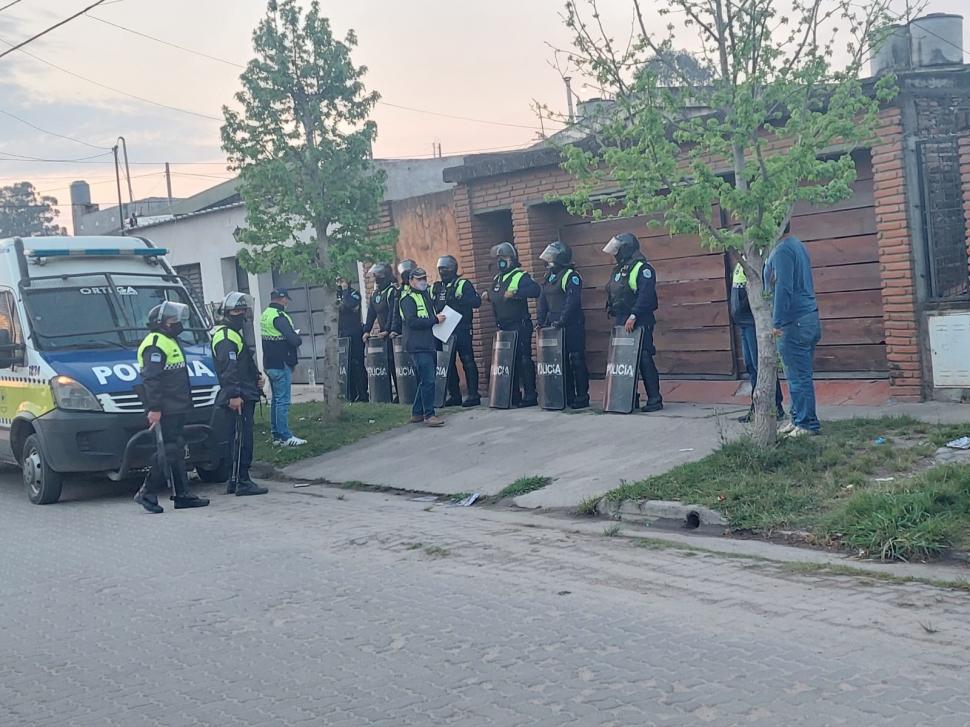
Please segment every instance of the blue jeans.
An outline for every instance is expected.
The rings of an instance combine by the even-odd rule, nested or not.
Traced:
[[[420,351],[411,354],[415,369],[417,381],[416,395],[412,407],[412,416],[426,419],[435,415],[434,403],[435,397],[436,367],[436,354],[432,352]]]
[[[293,436],[288,426],[288,420],[291,398],[292,369],[285,367],[281,369],[266,369],[266,375],[269,380],[272,394],[270,409],[270,421],[273,440],[286,440]]]
[[[757,384],[758,372],[758,346],[755,325],[740,325],[739,330],[742,347],[743,358],[753,391]],[[775,400],[778,418],[784,415],[783,406],[783,394],[780,381],[776,378]]]
[[[795,426],[817,432],[821,429],[816,412],[816,404],[813,377],[813,364],[815,349],[821,338],[821,328],[818,311],[805,315],[782,328],[782,334],[778,342],[778,348],[790,386],[792,422]]]

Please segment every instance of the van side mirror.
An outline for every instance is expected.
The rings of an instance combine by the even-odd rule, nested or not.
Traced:
[[[21,344],[17,344],[12,342],[11,334],[9,330],[0,328],[0,369],[10,368],[14,365],[22,365],[24,362],[24,357],[25,347]]]

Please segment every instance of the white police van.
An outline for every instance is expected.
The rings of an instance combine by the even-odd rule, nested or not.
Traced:
[[[209,425],[218,387],[209,345],[208,322],[163,256],[166,251],[139,237],[37,237],[0,239],[0,462],[20,466],[29,499],[39,505],[58,501],[65,476],[103,474],[113,480],[127,479],[147,467],[156,445],[148,430],[143,405],[134,388],[141,382],[135,354],[147,331],[147,315],[153,307],[166,300],[188,304],[192,315],[180,339],[185,350],[195,406],[186,429],[190,464],[205,481],[220,481],[225,473],[210,439]]]

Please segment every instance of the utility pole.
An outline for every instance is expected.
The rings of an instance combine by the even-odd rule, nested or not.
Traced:
[[[134,202],[133,195],[127,149],[125,138],[119,135],[118,139],[121,143],[121,147],[123,151],[126,178],[129,196],[129,203],[131,204],[132,208],[129,212],[133,214],[133,207]]]
[[[164,175],[165,173],[168,202],[169,212],[171,212],[172,208],[173,200],[171,176],[170,168],[170,164],[166,161]]]
[[[125,233],[124,215],[122,199],[120,179],[120,175],[119,158],[118,154],[119,148],[117,144],[112,149],[116,176],[116,180],[118,204],[118,209],[120,228],[120,233],[123,237]]]
[[[563,78],[565,85],[567,98],[568,118],[570,123],[574,123],[575,119],[574,104],[573,93],[571,87],[571,77],[565,75]]]

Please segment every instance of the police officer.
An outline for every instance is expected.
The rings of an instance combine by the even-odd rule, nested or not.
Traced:
[[[616,262],[611,279],[607,287],[609,313],[614,319],[615,325],[624,327],[627,332],[631,332],[636,328],[641,328],[643,332],[639,361],[639,371],[646,390],[647,400],[641,411],[652,412],[663,409],[663,405],[658,372],[654,361],[655,349],[653,339],[655,323],[655,312],[658,307],[655,270],[641,252],[639,240],[631,233],[623,233],[612,238],[603,249],[605,253],[613,255]]]
[[[540,286],[520,267],[517,251],[511,243],[504,242],[491,248],[491,254],[496,259],[499,272],[494,278],[492,288],[487,297],[492,303],[497,326],[500,330],[517,331],[516,365],[512,389],[512,405],[520,408],[536,406],[537,400],[535,383],[536,373],[532,353],[532,324],[527,299],[540,297]]]
[[[458,261],[454,256],[446,255],[439,258],[437,264],[439,279],[432,287],[431,294],[435,312],[440,313],[447,305],[462,315],[453,335],[456,355],[451,361],[447,380],[449,394],[444,406],[455,406],[472,407],[480,405],[479,382],[478,368],[474,356],[472,326],[474,311],[480,307],[482,299],[471,282],[458,274]],[[465,376],[467,391],[466,399],[462,401],[456,359],[460,359]]]
[[[227,444],[224,457],[234,464],[238,456],[238,474],[234,466],[227,488],[227,494],[246,496],[267,494],[268,489],[260,486],[250,479],[250,469],[253,457],[254,421],[255,407],[260,398],[263,383],[253,348],[245,343],[243,333],[244,324],[252,318],[253,309],[248,295],[233,290],[223,299],[219,312],[223,323],[215,328],[212,338],[212,349],[220,390],[217,396],[214,428],[223,435],[223,439]]]
[[[202,507],[209,505],[209,499],[197,497],[189,492],[185,460],[184,428],[187,416],[193,407],[190,383],[185,354],[177,338],[189,316],[189,307],[181,303],[166,301],[152,308],[148,317],[149,333],[138,348],[137,357],[143,382],[141,391],[150,431],[159,426],[165,443],[164,454],[156,452],[149,475],[134,498],[147,512],[156,513],[164,512],[154,493],[167,487],[166,468],[170,468],[175,491],[171,496],[175,509]]]
[[[397,288],[396,304],[392,312],[391,327],[391,337],[396,338],[402,334],[402,320],[401,316],[400,303],[406,295],[410,293],[410,278],[413,271],[418,268],[415,261],[411,259],[404,259],[398,263],[397,270],[401,280],[400,284]]]
[[[388,365],[394,390],[393,402],[398,402],[397,392],[396,373],[393,351],[388,338],[392,330],[392,325],[396,317],[396,310],[398,306],[398,291],[395,285],[395,277],[394,270],[388,263],[380,262],[373,264],[368,272],[374,283],[374,291],[370,299],[366,321],[363,328],[363,341],[372,336],[382,339],[385,343],[387,351]],[[375,334],[373,330],[375,322],[379,325],[379,332]]]
[[[348,401],[357,401],[364,402],[368,401],[367,378],[364,360],[363,325],[361,321],[361,295],[345,278],[338,278],[338,337],[349,338],[347,382]]]
[[[543,281],[537,311],[537,329],[550,326],[563,329],[565,394],[567,403],[573,410],[589,407],[588,383],[589,379],[585,356],[585,319],[582,307],[582,279],[571,265],[572,253],[568,246],[560,241],[554,241],[545,248],[539,258],[548,264],[549,270]]]

